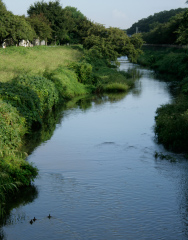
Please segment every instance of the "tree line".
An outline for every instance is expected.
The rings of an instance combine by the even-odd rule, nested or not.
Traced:
[[[162,11],[153,15],[151,15],[146,18],[144,18],[133,24],[130,28],[126,29],[127,34],[131,34],[131,35],[135,33],[136,32],[136,28],[138,28],[138,31],[142,33],[146,33],[151,31],[153,29],[159,24],[162,24],[168,22],[170,19],[171,18],[180,13],[184,12],[187,9],[185,8],[180,8],[176,9],[172,9],[168,11]]]
[[[141,31],[142,37],[146,44],[166,44],[187,45],[188,43],[188,10],[187,8],[183,9],[179,8],[175,10],[174,10],[159,12],[161,13],[154,14],[154,16],[149,16],[148,18],[140,20],[138,23],[133,24],[131,28],[127,30],[127,33],[131,33],[136,30],[136,27],[138,27],[138,31]]]
[[[91,49],[109,60],[116,60],[119,55],[127,55],[131,61],[136,61],[137,57],[141,52],[140,49],[143,43],[141,36],[135,33],[130,39],[124,31],[113,27],[107,28],[103,25],[98,23],[94,23],[81,13],[77,8],[69,6],[63,8],[61,5],[59,0],[46,2],[42,1],[39,1],[30,6],[27,12],[29,17],[15,15],[7,10],[4,3],[0,0],[0,38],[1,44],[6,39],[11,39],[13,45],[17,44],[21,40],[23,39],[32,41],[33,39],[37,38],[48,41],[49,44],[55,43],[59,45],[68,43],[73,44],[83,44],[85,49]]]

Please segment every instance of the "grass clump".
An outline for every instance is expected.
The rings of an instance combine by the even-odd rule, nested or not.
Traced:
[[[110,83],[105,86],[104,89],[105,92],[117,93],[118,92],[126,92],[129,88],[130,87],[126,84],[120,83],[114,82],[116,83]]]

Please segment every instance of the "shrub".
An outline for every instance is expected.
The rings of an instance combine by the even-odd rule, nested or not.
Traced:
[[[37,123],[41,124],[42,115],[42,111],[39,98],[35,92],[28,87],[11,82],[9,83],[0,83],[0,98],[4,100],[6,102],[17,108],[18,112],[25,118],[29,127],[31,127],[34,123],[36,124]]]
[[[84,62],[74,62],[70,64],[67,66],[71,69],[73,69],[77,76],[77,78],[80,83],[87,84],[91,84],[93,79],[92,76],[92,65],[88,63]]]
[[[25,86],[36,93],[40,102],[41,112],[42,110],[42,115],[46,112],[51,110],[53,107],[53,106],[57,104],[59,100],[58,93],[54,83],[46,78],[41,76],[36,76],[25,75],[17,77],[13,80],[16,84]]]
[[[157,109],[156,113],[157,113],[156,117],[155,118],[156,122],[155,131],[158,142],[164,144],[164,146],[171,150],[178,152],[187,152],[188,140],[188,99],[184,97],[182,98],[178,98],[178,100],[172,104],[168,104],[164,105]]]
[[[44,76],[51,80],[54,83],[59,94],[59,96],[61,100],[65,99],[69,99],[73,97],[78,95],[82,95],[87,93],[87,91],[84,85],[78,82],[77,77],[75,73],[69,69],[61,66],[60,66],[55,70],[50,72],[47,70],[45,71]]]
[[[0,100],[0,150],[0,156],[2,157],[9,154],[13,152],[21,146],[22,140],[21,140],[26,131],[25,118],[21,117],[18,112],[16,108]]]

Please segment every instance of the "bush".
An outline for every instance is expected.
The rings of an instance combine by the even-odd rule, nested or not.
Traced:
[[[18,112],[16,108],[0,100],[0,140],[1,138],[0,145],[0,156],[3,157],[13,152],[20,147],[22,142],[22,138],[26,131],[25,118],[21,117]]]
[[[42,111],[39,98],[35,92],[28,88],[28,87],[11,82],[9,83],[0,83],[0,98],[1,98],[8,103],[15,107],[18,111],[26,120],[29,127],[31,127],[33,123],[37,123],[41,124],[42,112]]]
[[[77,76],[77,78],[80,83],[87,84],[92,84],[93,80],[92,75],[92,65],[88,63],[84,62],[76,62],[69,64],[68,68],[73,69]]]
[[[54,83],[46,78],[41,76],[36,76],[24,75],[16,78],[12,81],[16,84],[25,86],[36,93],[40,102],[41,112],[42,110],[42,115],[48,111],[52,110],[53,106],[57,104],[59,100],[58,92],[56,88]]]
[[[60,66],[55,70],[50,72],[47,70],[45,71],[44,76],[51,80],[54,83],[59,94],[59,96],[61,100],[65,99],[69,99],[74,97],[74,96],[86,94],[87,92],[87,91],[84,85],[78,82],[77,77],[75,73],[69,69],[61,66]]]
[[[155,118],[156,122],[155,131],[157,138],[158,142],[164,144],[165,147],[171,150],[178,152],[187,152],[188,140],[188,101],[187,97],[181,97],[183,98],[178,98],[178,100],[172,104],[168,104],[161,106],[163,107],[158,108],[156,112],[157,114]]]

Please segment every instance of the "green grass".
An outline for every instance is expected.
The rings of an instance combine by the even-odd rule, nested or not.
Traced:
[[[0,47],[0,82],[5,82],[9,81],[16,76],[20,74],[26,73],[33,74],[43,73],[47,69],[52,70],[56,69],[59,64],[65,66],[71,62],[76,61],[82,57],[82,53],[69,47],[52,47],[40,46],[38,47],[29,48],[21,47],[11,47],[4,49]]]
[[[124,92],[128,91],[129,87],[128,85],[124,83],[125,84],[116,82],[114,83],[110,83],[105,86],[104,87],[104,91],[107,92],[115,93],[120,92]]]

